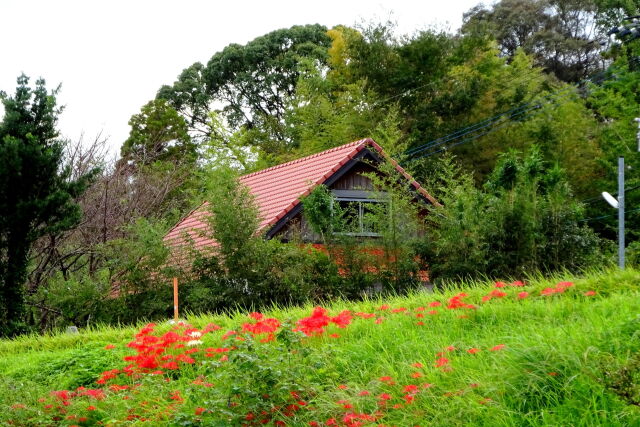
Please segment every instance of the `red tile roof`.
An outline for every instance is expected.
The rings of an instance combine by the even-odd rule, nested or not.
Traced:
[[[367,138],[324,151],[319,153],[269,168],[240,177],[240,182],[247,186],[255,199],[261,220],[260,230],[266,231],[300,203],[300,198],[310,193],[315,186],[322,184],[366,147],[371,149],[392,163],[399,173],[403,175],[418,192],[434,204],[439,203],[425,190],[394,160],[389,157],[374,140]],[[184,238],[185,232],[193,240],[196,250],[205,247],[215,247],[217,242],[201,235],[207,226],[202,217],[206,215],[206,202],[185,217],[168,232],[164,239],[169,246],[178,246],[186,243]]]

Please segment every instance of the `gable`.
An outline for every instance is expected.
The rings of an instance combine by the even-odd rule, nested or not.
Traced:
[[[367,138],[347,144],[309,156],[240,177],[240,182],[248,187],[256,202],[260,219],[259,230],[264,231],[267,238],[272,238],[293,218],[301,212],[301,198],[307,195],[318,185],[324,184],[330,187],[348,187],[354,185],[357,180],[364,182],[355,172],[368,167],[365,162],[374,162],[389,161],[403,178],[407,180],[421,198],[432,204],[439,204],[411,176],[383,151],[381,147],[371,139]],[[189,240],[195,242],[197,248],[216,246],[215,241],[202,237],[202,231],[206,230],[207,202],[204,202],[172,228],[165,236],[164,240],[167,245],[173,247],[189,244]]]

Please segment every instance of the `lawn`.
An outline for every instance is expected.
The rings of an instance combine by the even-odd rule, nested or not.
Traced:
[[[276,308],[262,313],[235,312],[225,316],[188,316],[182,324],[143,324],[136,327],[80,329],[80,333],[25,337],[0,342],[0,423],[12,425],[213,425],[420,426],[444,425],[640,425],[640,291],[639,270],[591,272],[581,277],[560,276],[516,282],[461,283],[441,291],[357,302],[338,301],[319,307]]]

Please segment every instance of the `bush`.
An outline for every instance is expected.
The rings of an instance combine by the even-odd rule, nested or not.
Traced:
[[[430,219],[432,226],[429,235],[431,262],[433,275],[440,278],[475,277],[487,275],[495,277],[520,276],[537,271],[555,271],[565,269],[575,271],[599,261],[599,241],[591,229],[579,222],[583,215],[583,207],[575,201],[561,171],[557,168],[549,168],[543,161],[535,148],[523,159],[513,153],[504,155],[482,190],[475,188],[471,176],[461,176],[442,196],[443,207],[433,209]]]

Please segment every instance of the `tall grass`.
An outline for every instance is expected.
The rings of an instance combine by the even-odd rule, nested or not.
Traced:
[[[273,375],[273,394],[292,386],[305,391],[309,409],[285,418],[288,425],[306,425],[311,421],[339,420],[349,410],[370,413],[380,410],[374,397],[386,392],[394,397],[376,422],[387,425],[640,425],[640,412],[633,400],[634,384],[629,385],[631,399],[604,377],[623,373],[640,349],[640,271],[590,271],[575,280],[575,286],[562,295],[540,296],[540,290],[572,277],[560,276],[529,278],[526,288],[509,288],[507,297],[480,303],[481,297],[494,289],[492,282],[447,284],[447,289],[355,302],[338,301],[327,307],[332,314],[346,309],[356,312],[374,312],[385,319],[377,324],[371,319],[357,319],[345,329],[335,329],[339,339],[325,335],[302,339],[300,351],[288,352],[281,342],[256,344],[251,356],[254,369],[264,369],[265,381]],[[126,365],[120,358],[133,352],[125,346],[137,329],[102,326],[70,334],[30,336],[0,342],[0,421],[28,425],[43,422],[71,424],[78,420],[52,420],[38,398],[48,398],[50,390],[73,389],[79,386],[96,387],[95,381],[102,371]],[[173,376],[170,384],[156,377],[144,378],[138,392],[126,400],[110,398],[92,403],[98,410],[87,413],[87,402],[73,403],[67,409],[71,413],[88,416],[88,423],[124,420],[129,410],[139,410],[142,401],[156,401],[157,411],[145,412],[157,424],[184,424],[223,425],[231,419],[226,404],[231,392],[247,397],[260,388],[259,376],[230,363],[189,366]],[[235,311],[226,316],[187,315],[187,321],[198,328],[213,322],[223,327],[220,333],[206,337],[205,345],[219,345],[220,334],[247,321],[246,313]],[[467,300],[479,307],[474,310],[450,310],[438,308],[438,314],[416,317],[418,307],[427,307],[431,301],[444,301],[462,290],[468,294]],[[297,319],[310,315],[311,305],[292,308],[274,307],[266,314],[293,325]],[[434,385],[417,393],[414,403],[405,404],[400,390],[404,385],[427,383]],[[448,371],[433,366],[438,353],[451,345],[457,349],[446,353],[452,369]],[[171,400],[167,397],[172,390],[181,390],[185,401],[167,413]],[[198,391],[191,383],[202,375],[216,386]],[[378,308],[383,304],[408,310],[396,313]],[[525,289],[531,296],[520,300],[515,295]],[[194,415],[197,407],[212,409],[200,416]],[[395,386],[381,381],[380,377],[392,376]],[[338,401],[348,401],[353,409],[345,410]],[[500,343],[506,345],[500,351],[488,351]],[[106,344],[116,344],[114,351],[103,350]],[[590,290],[597,291],[595,296],[584,296]],[[480,350],[474,354],[466,352],[473,347]],[[15,409],[16,404],[25,405],[26,409]],[[371,395],[358,396],[364,390]],[[423,368],[411,367],[418,362]],[[392,404],[403,405],[394,410]]]

